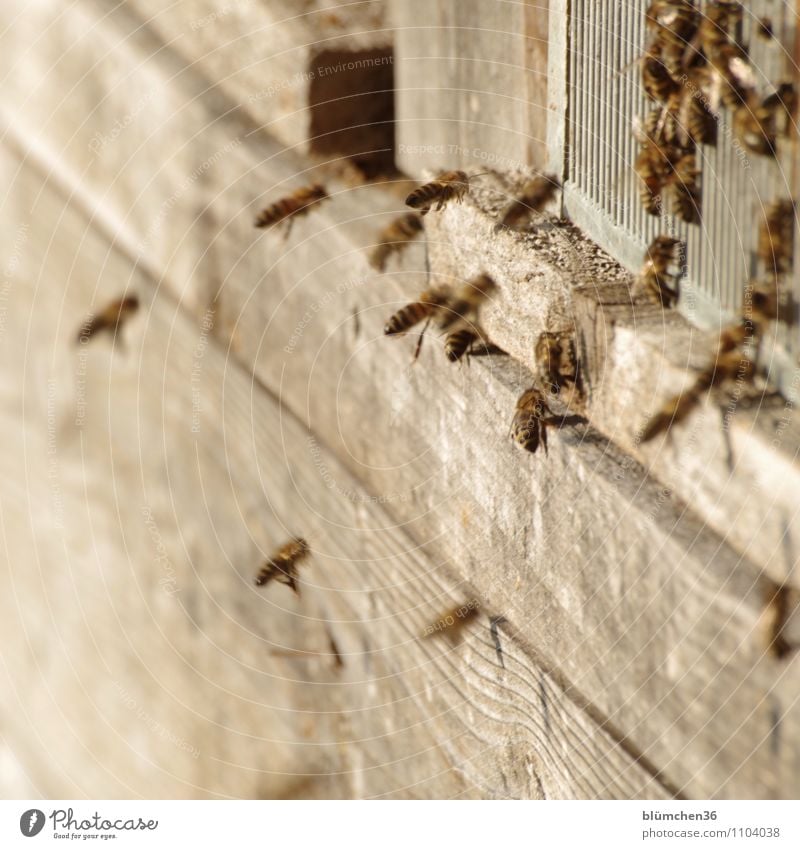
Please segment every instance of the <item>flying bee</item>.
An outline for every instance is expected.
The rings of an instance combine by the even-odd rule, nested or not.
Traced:
[[[667,236],[662,235],[655,238],[647,249],[646,259],[637,281],[636,287],[643,292],[655,303],[659,303],[664,307],[668,309],[675,305],[678,299],[678,284],[679,274],[670,273],[670,267],[679,261],[679,248],[684,245],[680,240]]]
[[[752,335],[752,327],[745,321],[740,320],[725,329],[720,336],[713,362],[701,372],[695,381],[686,389],[669,399],[663,407],[648,421],[641,434],[641,442],[647,442],[686,419],[689,415],[700,403],[704,395],[713,388],[718,388],[734,378],[746,383],[752,380],[755,374],[755,361],[745,351],[745,347]]]
[[[535,357],[540,375],[552,394],[558,394],[563,389],[570,385],[577,386],[579,381],[579,369],[573,336],[568,332],[557,332],[545,331],[540,334],[535,345]]]
[[[273,580],[288,586],[299,596],[299,590],[297,584],[297,568],[300,562],[310,554],[310,547],[304,539],[297,537],[282,546],[272,558],[267,560],[255,579],[256,586],[261,586]]]
[[[409,304],[402,308],[390,317],[384,328],[385,335],[396,335],[403,334],[422,321],[426,322],[418,341],[415,351],[414,360],[418,358],[421,348],[424,335],[431,320],[448,302],[451,296],[449,291],[442,287],[435,287],[422,292],[418,300]]]
[[[87,342],[94,336],[102,331],[109,331],[115,340],[118,332],[132,315],[136,313],[139,307],[139,298],[133,294],[115,300],[107,305],[100,313],[90,316],[85,320],[78,333],[76,340],[78,344]]]
[[[449,293],[444,288],[436,287],[422,292],[418,301],[410,303],[391,316],[384,328],[385,335],[398,335],[406,332],[423,320],[428,319],[441,308],[447,302]]]
[[[369,259],[371,266],[383,272],[390,256],[403,250],[423,229],[423,223],[419,214],[415,212],[409,212],[395,219],[378,234],[379,243],[372,249]]]
[[[547,175],[538,175],[525,185],[519,197],[514,200],[505,210],[500,223],[501,227],[507,227],[513,229],[518,229],[526,224],[532,212],[541,212],[544,208],[553,198],[560,187],[560,182],[555,176]]]
[[[767,271],[776,275],[785,273],[791,270],[794,258],[794,233],[797,226],[795,204],[790,200],[780,200],[772,203],[767,207],[759,227],[758,240],[758,257]]]
[[[699,181],[699,170],[697,166],[697,157],[695,151],[685,151],[676,164],[668,185],[672,212],[682,220],[688,223],[698,223],[701,216],[701,191]]]
[[[472,600],[445,612],[439,616],[437,620],[427,626],[422,634],[423,638],[428,638],[437,634],[443,634],[454,646],[462,640],[464,628],[480,614],[480,607],[477,600]]]
[[[469,317],[477,318],[480,307],[484,301],[498,286],[488,274],[481,273],[462,286],[450,296],[440,312],[439,325],[442,330],[446,330],[459,320]]]
[[[660,145],[652,140],[648,140],[643,143],[633,168],[640,181],[639,192],[641,202],[646,212],[652,215],[659,215],[661,210],[662,192],[672,176],[675,162],[678,158],[678,151],[673,145]]]
[[[440,211],[449,201],[454,200],[460,203],[469,190],[470,177],[463,170],[442,171],[436,179],[419,187],[408,195],[405,204],[418,211],[423,216],[427,214],[436,203],[435,211]]]
[[[522,448],[532,453],[537,452],[540,442],[547,454],[547,436],[546,429],[554,420],[541,392],[534,387],[524,392],[518,400],[511,426],[511,437]]]
[[[285,223],[287,237],[296,217],[307,213],[313,205],[330,197],[325,188],[318,183],[297,189],[291,194],[267,206],[256,218],[254,224],[258,228],[266,228]]]
[[[777,659],[782,660],[790,656],[800,645],[790,637],[788,626],[794,612],[800,603],[797,590],[785,584],[779,585],[769,582],[764,591],[764,604],[765,608],[764,623],[766,627],[766,643],[768,651]]]

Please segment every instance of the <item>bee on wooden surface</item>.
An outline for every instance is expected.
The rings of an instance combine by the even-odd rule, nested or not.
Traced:
[[[770,582],[764,589],[764,623],[766,627],[766,646],[771,655],[779,660],[784,660],[800,647],[800,644],[791,638],[787,627],[794,612],[800,603],[800,593],[796,589],[785,584],[779,585]]]
[[[379,243],[372,250],[369,257],[370,264],[378,270],[383,271],[390,256],[403,250],[423,229],[423,223],[419,213],[411,212],[398,217],[391,222],[378,235]]]
[[[655,303],[659,303],[666,308],[671,308],[678,302],[678,283],[679,275],[669,271],[670,267],[679,262],[680,249],[683,244],[680,240],[667,236],[662,235],[655,238],[647,249],[646,259],[637,281],[636,288],[643,292]]]
[[[470,178],[463,170],[442,171],[436,179],[419,187],[409,194],[406,200],[406,204],[424,216],[435,206],[435,211],[440,211],[446,204],[452,200],[460,203],[469,190]]]
[[[526,184],[519,196],[504,211],[500,226],[514,229],[518,229],[527,223],[532,212],[541,212],[552,199],[561,187],[558,179],[551,175],[538,175]]]
[[[662,194],[673,174],[674,165],[678,158],[678,151],[673,145],[660,145],[652,140],[648,140],[642,146],[635,162],[634,169],[640,181],[639,194],[642,205],[647,213],[656,216],[661,213]]]
[[[285,223],[287,237],[296,217],[308,213],[310,207],[330,197],[322,184],[317,183],[297,189],[291,194],[267,206],[256,218],[254,223],[256,228],[266,228]]]
[[[481,273],[456,290],[448,299],[440,313],[439,326],[445,331],[459,320],[469,317],[476,319],[480,308],[485,300],[498,286],[488,274]]]
[[[775,104],[769,105],[765,102],[759,102],[756,96],[750,96],[734,110],[733,119],[733,131],[735,135],[748,151],[756,155],[774,157],[777,149],[778,129],[778,113]]]
[[[759,227],[758,240],[758,257],[766,271],[775,274],[784,274],[792,269],[794,258],[794,234],[797,226],[795,204],[790,200],[780,200],[772,203],[767,207]]]
[[[547,454],[547,427],[553,423],[553,418],[541,392],[535,388],[531,388],[522,394],[517,403],[511,426],[511,437],[522,448],[532,453],[537,452],[540,442]]]
[[[310,554],[310,547],[304,539],[297,537],[282,546],[272,558],[267,560],[255,579],[256,586],[261,586],[273,580],[288,586],[299,596],[299,590],[297,584],[297,568],[300,562]]]
[[[129,318],[136,313],[139,307],[139,300],[137,296],[131,295],[115,300],[109,304],[99,313],[88,317],[81,326],[76,339],[77,343],[85,343],[102,331],[109,331],[115,340],[118,332]]]
[[[700,173],[697,164],[696,151],[686,151],[681,156],[674,168],[674,172],[669,181],[669,193],[672,213],[687,223],[699,223],[701,216],[701,190],[699,182]]]
[[[579,369],[573,336],[568,332],[557,332],[545,331],[538,336],[534,351],[539,373],[552,394],[557,394],[570,385],[577,386],[579,381]]]
[[[440,634],[446,637],[455,646],[463,637],[463,629],[480,614],[480,607],[477,600],[472,600],[443,613],[434,622],[429,624],[425,629],[422,636],[426,638]]]

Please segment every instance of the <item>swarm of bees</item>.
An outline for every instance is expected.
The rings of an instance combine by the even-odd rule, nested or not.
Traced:
[[[78,332],[76,339],[76,343],[85,343],[103,331],[109,332],[113,338],[117,338],[118,333],[131,316],[139,310],[139,299],[134,294],[117,299],[110,303],[97,314],[87,317]]]
[[[477,323],[481,306],[496,288],[496,282],[488,275],[483,273],[457,288],[441,286],[431,288],[422,292],[418,300],[405,306],[391,316],[384,327],[384,333],[389,336],[404,334],[421,322],[425,321],[415,351],[414,360],[418,359],[425,331],[433,320],[441,331],[450,331],[445,342],[446,357],[452,362],[458,361],[467,352],[472,343],[483,337]]]
[[[282,198],[263,209],[256,218],[254,224],[255,228],[270,228],[278,226],[283,226],[287,237],[296,218],[309,212],[313,206],[330,197],[324,186],[318,183],[307,186],[301,187],[288,196]]]
[[[678,283],[681,271],[671,273],[670,268],[679,262],[681,250],[684,246],[679,239],[662,235],[655,238],[648,248],[645,261],[635,284],[635,292],[642,294],[652,302],[660,304],[667,309],[673,307],[678,299]]]
[[[266,561],[256,576],[255,581],[256,586],[262,586],[273,580],[288,586],[299,596],[298,579],[298,566],[310,553],[310,547],[304,538],[296,537],[280,547],[274,555]]]
[[[693,0],[654,0],[647,9],[646,22],[650,40],[640,61],[642,86],[648,98],[657,104],[635,131],[641,147],[634,169],[640,182],[640,195],[643,206],[649,214],[660,215],[664,199],[673,215],[688,223],[700,223],[702,203],[697,145],[715,145],[717,140],[717,119],[721,106],[733,110],[733,133],[748,151],[756,155],[775,157],[779,138],[787,136],[798,105],[795,85],[785,82],[765,96],[758,91],[756,76],[745,48],[736,40],[744,17],[742,4],[731,0],[710,0],[701,11]]]

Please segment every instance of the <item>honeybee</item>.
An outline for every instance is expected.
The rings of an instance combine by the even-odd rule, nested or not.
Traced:
[[[647,97],[655,102],[667,103],[670,97],[679,91],[680,86],[673,77],[663,57],[663,48],[660,40],[656,39],[647,49],[641,61],[641,83]]]
[[[675,123],[677,128],[677,138],[682,147],[687,148],[693,145],[702,144],[716,145],[717,135],[717,122],[716,117],[710,108],[704,93],[708,88],[707,73],[706,67],[692,69],[688,77],[689,81],[681,94]]]
[[[570,332],[557,332],[545,331],[539,335],[535,347],[535,356],[540,375],[552,393],[557,395],[564,388],[570,385],[577,386],[579,377],[579,372],[574,340]]]
[[[500,223],[502,227],[517,229],[528,221],[532,212],[541,212],[544,208],[553,198],[560,187],[560,181],[553,175],[538,175],[525,185],[519,197],[514,200],[505,210]]]
[[[733,130],[735,135],[748,151],[757,155],[774,157],[776,153],[778,133],[778,114],[774,105],[768,105],[764,102],[759,102],[756,95],[751,95],[736,107],[733,116]]]
[[[674,165],[678,158],[678,150],[672,145],[660,145],[652,139],[648,139],[643,143],[635,163],[634,169],[640,181],[639,193],[642,204],[647,213],[653,215],[659,215],[661,211],[662,193],[673,174]]]
[[[699,404],[706,393],[713,388],[717,388],[734,379],[743,382],[750,382],[755,375],[755,361],[746,350],[746,344],[752,339],[753,327],[752,323],[740,320],[724,330],[719,339],[716,354],[713,362],[703,370],[692,385],[678,395],[672,398],[648,421],[641,435],[641,442],[647,442],[684,420]]]
[[[451,296],[449,291],[442,287],[434,287],[422,292],[418,300],[407,305],[391,316],[384,327],[384,335],[398,335],[406,332],[419,323],[424,320],[426,323],[420,335],[414,354],[414,360],[418,359],[424,335],[432,319],[448,302]]]
[[[133,294],[115,300],[106,306],[100,313],[90,316],[85,320],[78,333],[76,339],[76,343],[84,343],[100,332],[107,330],[116,339],[118,331],[124,324],[139,309],[139,298]]]
[[[636,288],[643,292],[655,303],[659,303],[666,308],[670,308],[677,303],[678,297],[677,285],[679,276],[669,271],[670,266],[678,261],[678,249],[684,244],[679,240],[672,237],[662,235],[655,238],[647,249],[646,259],[637,281]]]
[[[770,322],[776,321],[791,325],[795,324],[794,304],[791,300],[783,301],[775,278],[765,282],[751,281],[747,284],[745,292],[745,305],[743,311],[743,317],[752,327],[753,336],[760,333],[762,328]]]
[[[458,289],[449,297],[440,314],[439,325],[442,330],[448,330],[456,321],[469,317],[477,318],[478,312],[483,302],[497,287],[495,281],[487,274],[481,273]]]
[[[791,270],[794,258],[794,235],[797,224],[795,206],[792,200],[780,200],[772,203],[767,207],[759,227],[758,242],[758,257],[767,271],[773,274],[782,274]]]
[[[655,31],[655,39],[660,51],[660,56],[672,77],[678,79],[685,62],[684,57],[687,45],[692,41],[698,29],[699,17],[698,10],[693,3],[682,0],[657,0],[649,5],[646,15],[646,23],[648,28]]]
[[[395,219],[378,234],[379,243],[372,249],[369,259],[371,265],[378,270],[383,271],[390,256],[403,250],[423,229],[423,223],[419,214],[411,211]]]
[[[776,659],[783,660],[793,653],[799,647],[797,643],[791,640],[787,632],[787,626],[790,619],[799,602],[797,590],[785,584],[778,585],[770,583],[765,587],[764,594],[766,636],[767,648]]]
[[[266,228],[285,223],[287,237],[296,217],[307,213],[313,205],[330,197],[322,184],[316,183],[297,189],[291,194],[267,206],[255,219],[254,226],[258,228]]]
[[[789,81],[779,85],[775,91],[764,99],[763,106],[765,110],[773,110],[775,114],[775,128],[778,136],[787,136],[793,127],[798,107],[798,94],[795,85]]]
[[[669,181],[669,194],[672,212],[687,223],[698,223],[701,216],[701,191],[698,179],[700,174],[697,164],[696,152],[692,150],[684,152],[676,164],[672,175]]]
[[[300,562],[310,554],[310,547],[304,539],[297,537],[282,546],[272,558],[267,560],[255,579],[256,586],[261,586],[273,580],[288,586],[299,596],[299,591],[297,583],[297,568]]]
[[[518,400],[511,427],[511,435],[514,441],[523,449],[535,453],[541,443],[547,454],[547,438],[546,427],[553,423],[551,411],[547,405],[542,394],[535,387],[525,391]]]
[[[405,203],[412,208],[418,210],[421,215],[426,215],[436,203],[435,211],[440,211],[449,201],[454,200],[460,203],[469,190],[470,177],[462,170],[442,171],[436,179],[419,187],[408,195]]]
[[[467,327],[465,327],[448,334],[445,341],[445,355],[450,362],[457,362],[465,355],[474,342],[478,341],[479,337],[477,330]]]
[[[439,634],[444,635],[454,646],[462,640],[464,628],[480,614],[480,608],[478,602],[473,600],[445,612],[435,621],[426,627],[422,635],[424,639]]]
[[[384,328],[385,335],[397,335],[406,332],[423,320],[431,318],[448,300],[448,291],[440,287],[435,287],[422,292],[418,301],[409,304],[402,308],[390,317]]]

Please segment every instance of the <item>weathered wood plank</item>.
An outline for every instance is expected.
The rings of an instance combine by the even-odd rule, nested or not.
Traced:
[[[395,0],[390,5],[395,31],[397,90],[397,116],[398,162],[405,171],[419,178],[424,169],[469,166],[481,171],[488,167],[509,169],[530,166],[544,167],[546,162],[547,102],[547,1],[513,3],[470,0]]]
[[[488,374],[476,361],[470,371],[447,369],[434,349],[412,373],[407,367],[410,349],[377,338],[388,311],[425,285],[421,247],[412,251],[400,274],[378,278],[353,266],[353,256],[381,223],[358,220],[391,205],[371,188],[341,195],[328,210],[298,225],[288,245],[268,236],[241,250],[253,233],[230,215],[251,200],[242,182],[252,173],[252,163],[241,174],[213,172],[227,198],[205,210],[204,230],[164,227],[164,243],[181,246],[165,280],[173,292],[202,311],[209,301],[199,271],[210,267],[226,281],[222,304],[236,321],[239,355],[269,387],[325,436],[330,446],[377,497],[389,498],[386,509],[438,558],[452,560],[494,610],[511,606],[505,590],[520,581],[511,622],[524,622],[523,635],[572,680],[573,689],[601,710],[677,782],[697,794],[747,795],[788,793],[797,774],[794,749],[796,716],[785,716],[775,754],[774,716],[797,701],[788,674],[762,655],[756,630],[759,609],[757,575],[690,517],[681,517],[682,504],[662,495],[631,459],[573,429],[554,442],[547,466],[506,451],[506,424],[515,396],[530,377],[493,363]],[[517,341],[538,312],[548,313],[520,286],[507,326],[489,311],[491,329],[525,362],[531,352]],[[508,274],[510,286],[530,275],[531,253],[525,250],[515,260],[519,275]],[[361,336],[353,341],[352,310],[362,307]],[[597,502],[586,515],[574,510],[579,497]],[[418,458],[435,445],[438,467]],[[457,207],[431,225],[452,226]],[[403,468],[388,473],[388,461]],[[746,718],[739,736],[729,738]]]
[[[36,726],[38,746],[14,752],[45,793],[53,795],[331,795],[335,796],[662,797],[664,787],[565,693],[562,685],[503,627],[503,668],[484,620],[458,648],[420,639],[426,624],[471,590],[442,564],[427,558],[325,447],[226,355],[203,326],[156,292],[155,282],[108,244],[86,215],[41,177],[2,153],[2,174],[15,191],[0,213],[6,228],[25,226],[26,242],[11,280],[13,315],[5,342],[23,366],[8,382],[1,426],[15,451],[3,455],[4,480],[28,480],[27,499],[2,489],[3,515],[19,532],[6,536],[11,593],[2,593],[4,642],[15,632],[29,634],[27,650],[7,659],[10,682],[28,709],[20,715],[2,708],[6,740],[27,740]],[[280,586],[257,592],[250,583],[257,565],[276,540],[299,530],[313,539],[314,555],[298,600]],[[83,312],[128,283],[145,304],[115,349],[102,338],[77,351],[70,346]],[[328,637],[333,635],[344,666],[335,666]]]

